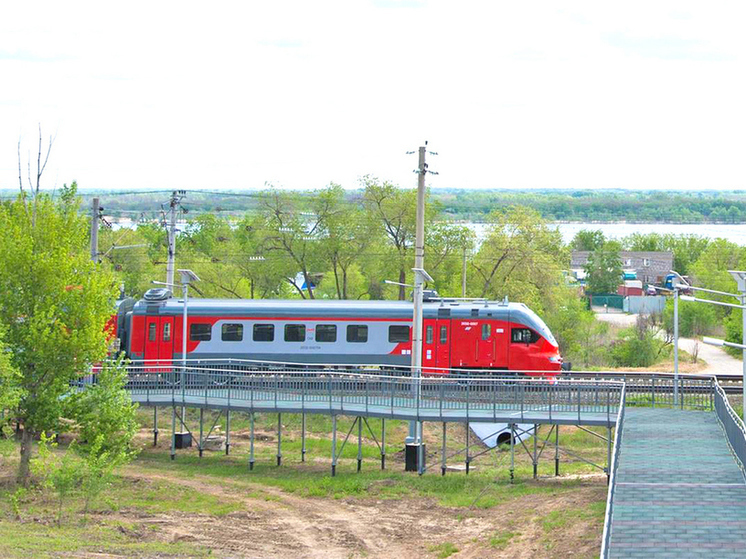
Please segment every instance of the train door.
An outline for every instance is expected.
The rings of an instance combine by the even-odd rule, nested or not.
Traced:
[[[448,369],[451,367],[450,358],[450,325],[451,321],[448,319],[439,319],[437,322],[434,334],[436,349],[435,348],[436,366],[440,369]]]
[[[145,335],[144,360],[150,365],[155,365],[160,369],[164,366],[169,366],[173,357],[173,339],[174,321],[173,317],[146,316],[145,321]]]
[[[160,320],[160,331],[158,353],[158,358],[162,367],[161,371],[166,372],[171,370],[170,368],[173,358],[174,328],[174,317],[162,317]]]
[[[423,323],[423,335],[422,356],[423,374],[436,374],[440,371],[436,370],[437,365],[436,320],[425,320]]]
[[[159,348],[159,338],[158,325],[159,317],[155,316],[145,316],[145,339],[143,359],[149,364],[157,364]]]

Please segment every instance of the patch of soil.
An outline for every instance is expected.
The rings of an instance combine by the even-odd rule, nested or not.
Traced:
[[[606,491],[605,477],[579,480],[576,490],[556,494],[524,496],[487,510],[442,507],[433,500],[425,498],[396,500],[303,498],[266,485],[239,483],[223,480],[218,483],[206,476],[179,478],[164,472],[127,473],[131,478],[176,483],[228,500],[241,502],[244,509],[221,517],[184,513],[144,515],[135,511],[122,511],[114,514],[137,526],[130,529],[133,538],[152,538],[167,542],[188,542],[208,547],[219,557],[267,557],[288,556],[316,558],[379,557],[390,558],[433,556],[432,547],[449,541],[460,550],[454,557],[508,557],[512,558],[555,557],[590,557],[599,552],[600,527],[588,522],[569,523],[561,528],[561,534],[548,534],[541,520],[552,511],[584,508],[593,501],[603,500]],[[515,534],[504,550],[490,547],[490,537],[507,531]]]

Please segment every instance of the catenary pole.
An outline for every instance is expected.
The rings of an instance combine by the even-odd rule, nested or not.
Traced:
[[[421,273],[415,271],[413,300],[414,305],[413,316],[411,364],[415,396],[417,398],[419,391],[419,379],[421,375],[422,343],[422,326],[423,278]],[[424,269],[424,235],[425,203],[426,141],[425,146],[419,146],[417,202],[416,219],[415,260],[415,268],[420,270]],[[421,442],[420,424],[416,421],[410,421],[409,428],[409,434],[407,442],[417,444]]]
[[[96,263],[99,261],[98,254],[98,240],[99,218],[100,206],[98,197],[93,197],[92,202],[91,227],[90,232],[90,244],[91,260]]]
[[[176,222],[177,210],[180,200],[178,191],[173,191],[169,204],[168,243],[167,275],[166,284],[174,285],[175,257]]]

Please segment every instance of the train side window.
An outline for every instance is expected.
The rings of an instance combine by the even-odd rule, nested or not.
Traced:
[[[258,342],[272,342],[274,339],[274,325],[270,324],[253,324],[253,341]]]
[[[511,341],[514,343],[523,343],[528,344],[537,342],[539,338],[538,334],[531,330],[526,328],[513,328],[511,335]]]
[[[190,325],[190,332],[189,336],[191,341],[211,341],[211,324],[203,324],[197,323]]]
[[[171,340],[171,323],[167,321],[164,325],[163,336],[163,342],[167,342]]]
[[[221,328],[221,341],[243,341],[243,324],[223,324]]]
[[[315,337],[315,342],[336,342],[337,336],[337,325],[321,324],[316,326]]]
[[[155,323],[151,323],[149,324],[148,333],[148,340],[152,342],[156,341],[156,325]]]
[[[490,338],[491,334],[491,324],[487,323],[483,323],[481,328],[482,332],[482,340],[487,340]]]
[[[347,325],[347,342],[352,343],[363,343],[367,342],[368,338],[368,325]]]
[[[444,344],[447,343],[448,334],[448,330],[446,326],[441,326],[440,329],[440,344]]]
[[[434,343],[433,342],[434,335],[433,326],[427,326],[426,331],[426,342],[424,343],[430,344]]]
[[[410,330],[410,326],[393,325],[389,327],[388,339],[389,343],[397,343],[408,342],[410,337],[409,334]]]
[[[287,342],[305,342],[305,324],[286,324],[284,331],[284,340]]]

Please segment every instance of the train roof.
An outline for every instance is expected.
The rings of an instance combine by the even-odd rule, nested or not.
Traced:
[[[413,303],[409,301],[372,301],[315,299],[311,300],[247,299],[190,299],[188,305],[189,316],[251,317],[282,318],[373,318],[412,319]],[[552,335],[545,323],[530,309],[522,303],[477,300],[473,301],[443,299],[423,302],[423,318],[443,318],[467,319],[472,318],[490,318],[521,323],[532,328],[556,344]],[[183,298],[164,297],[159,300],[141,300],[134,306],[133,314],[181,315],[183,311]]]

